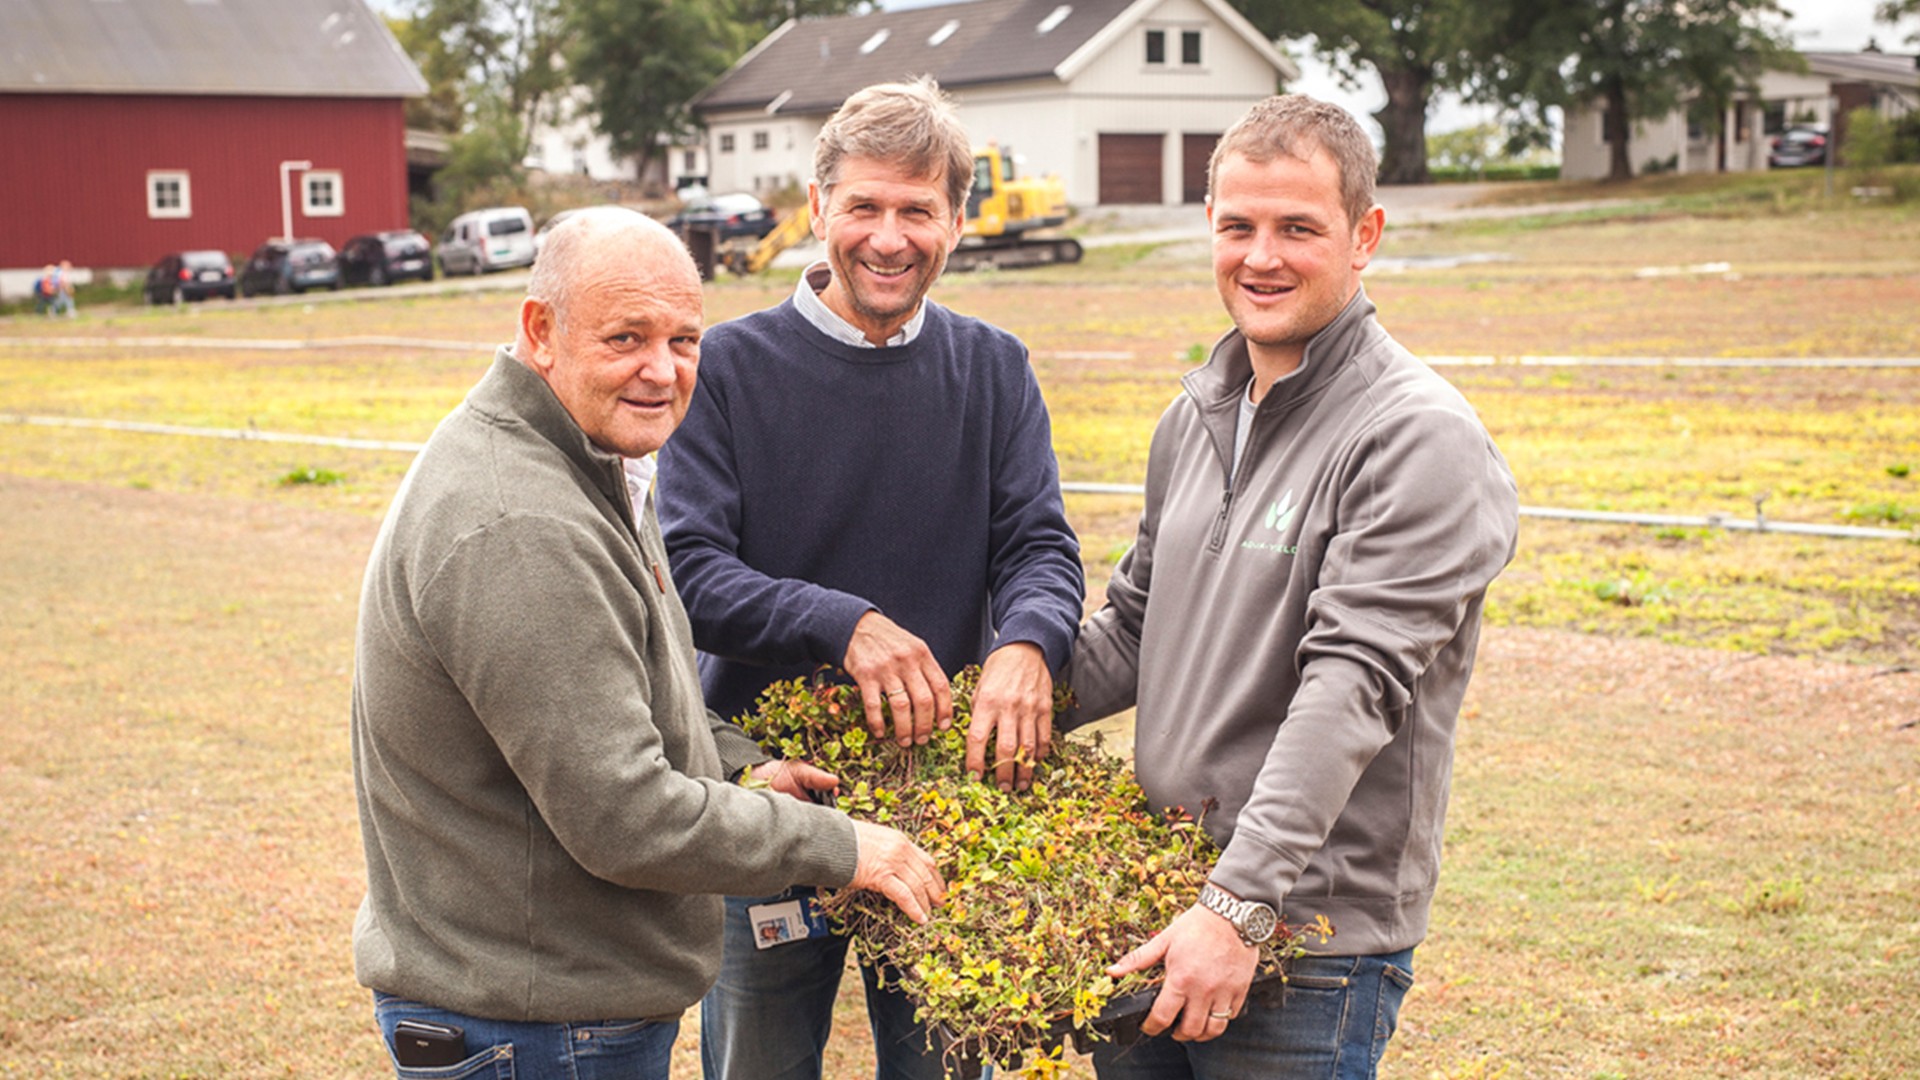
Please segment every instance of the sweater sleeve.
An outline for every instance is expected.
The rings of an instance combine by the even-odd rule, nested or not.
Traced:
[[[704,380],[698,384],[686,418],[660,452],[656,505],[674,579],[690,619],[697,648],[717,656],[756,664],[842,663],[856,622],[876,606],[858,596],[802,580],[771,576],[747,564],[739,555],[743,508],[742,484],[731,449],[733,434],[724,390]]]
[[[629,590],[603,587],[622,575],[605,546],[586,526],[537,514],[509,515],[463,538],[420,591],[421,624],[434,651],[559,843],[589,873],[625,887],[683,893],[764,894],[795,884],[846,885],[858,863],[854,830],[844,815],[782,795],[745,790],[718,777],[690,774],[675,763],[701,759],[711,715],[697,704],[685,717],[655,711],[663,699],[648,665],[650,626],[643,600]],[[503,565],[521,570],[506,574],[488,572]]]
[[[989,531],[989,583],[996,644],[1031,642],[1042,648],[1052,672],[1061,673],[1069,658],[1084,605],[1085,585],[1077,538],[1066,520],[1047,410],[1040,389],[1022,348],[1017,367],[1018,387],[1009,395],[1011,407],[996,415]]]
[[[1512,556],[1517,529],[1517,493],[1505,463],[1473,418],[1445,409],[1428,409],[1389,418],[1357,441],[1339,497],[1339,530],[1328,539],[1297,659],[1302,678],[1212,879],[1237,895],[1279,903],[1329,835],[1366,768],[1398,731],[1423,675],[1442,649],[1458,635],[1488,586]]]

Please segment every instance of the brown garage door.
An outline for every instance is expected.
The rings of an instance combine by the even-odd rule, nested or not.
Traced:
[[[1207,191],[1207,172],[1209,159],[1220,136],[1216,134],[1188,134],[1182,136],[1182,202],[1189,204],[1204,203]]]
[[[1161,134],[1123,134],[1101,133],[1099,137],[1099,203],[1104,204],[1159,204],[1162,200],[1162,149],[1164,138]]]

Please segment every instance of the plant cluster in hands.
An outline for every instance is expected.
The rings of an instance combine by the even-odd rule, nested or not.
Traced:
[[[1148,940],[1192,906],[1219,853],[1204,828],[1177,809],[1155,815],[1124,762],[1092,743],[1058,739],[1048,759],[1035,763],[1031,789],[1010,794],[967,774],[965,736],[979,669],[969,667],[952,680],[954,723],[922,746],[908,747],[869,735],[855,687],[794,680],[771,685],[741,724],[770,754],[813,763],[839,776],[836,804],[853,817],[898,828],[933,855],[948,886],[946,901],[926,924],[916,924],[883,898],[850,889],[829,893],[822,904],[863,955],[919,1003],[921,1020],[950,1039],[948,1049],[1006,1066],[1032,1055],[1039,1074],[1060,1059],[1069,1029],[1099,1037],[1093,1022],[1113,998],[1152,986],[1158,972],[1112,978],[1106,971],[1115,960]],[[1271,974],[1302,951],[1302,928],[1285,927],[1261,952],[1259,974]],[[1056,715],[1070,700],[1064,687],[1055,693]],[[1310,932],[1331,934],[1325,923]]]

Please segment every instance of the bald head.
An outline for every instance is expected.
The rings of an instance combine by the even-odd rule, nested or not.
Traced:
[[[672,231],[650,217],[624,207],[600,206],[573,211],[546,236],[529,280],[527,297],[542,302],[562,320],[575,290],[613,255],[640,258],[663,278],[691,280],[695,291],[699,286],[698,269],[681,241]]]
[[[686,249],[672,232],[646,216],[615,206],[576,211],[549,233],[537,261],[521,311],[514,356],[543,379],[590,440],[602,449],[634,458],[657,449],[684,415],[694,386],[704,311],[699,273]]]

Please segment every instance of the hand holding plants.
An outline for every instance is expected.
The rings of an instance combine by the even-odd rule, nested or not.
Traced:
[[[1055,688],[1041,647],[1028,642],[1017,642],[998,648],[988,656],[972,698],[972,717],[967,733],[966,772],[997,784],[1001,791],[1027,790],[1032,784],[1035,763],[1046,758],[1051,751]],[[995,751],[989,760],[988,743],[992,739]]]
[[[895,904],[917,924],[926,924],[935,906],[946,898],[946,886],[932,857],[899,832],[888,827],[855,820],[859,860],[850,888],[881,893]]]
[[[953,711],[949,681],[924,642],[877,611],[869,611],[857,622],[842,665],[860,689],[867,728],[877,739],[887,736],[887,714],[891,714],[895,735],[900,746],[926,745],[935,727],[944,730],[951,726]]]
[[[1260,956],[1258,948],[1246,945],[1228,920],[1196,904],[1181,914],[1172,924],[1109,968],[1107,973],[1116,979],[1164,964],[1167,972],[1154,1006],[1140,1028],[1146,1035],[1157,1035],[1171,1028],[1177,1041],[1207,1041],[1220,1035],[1242,1008]]]

